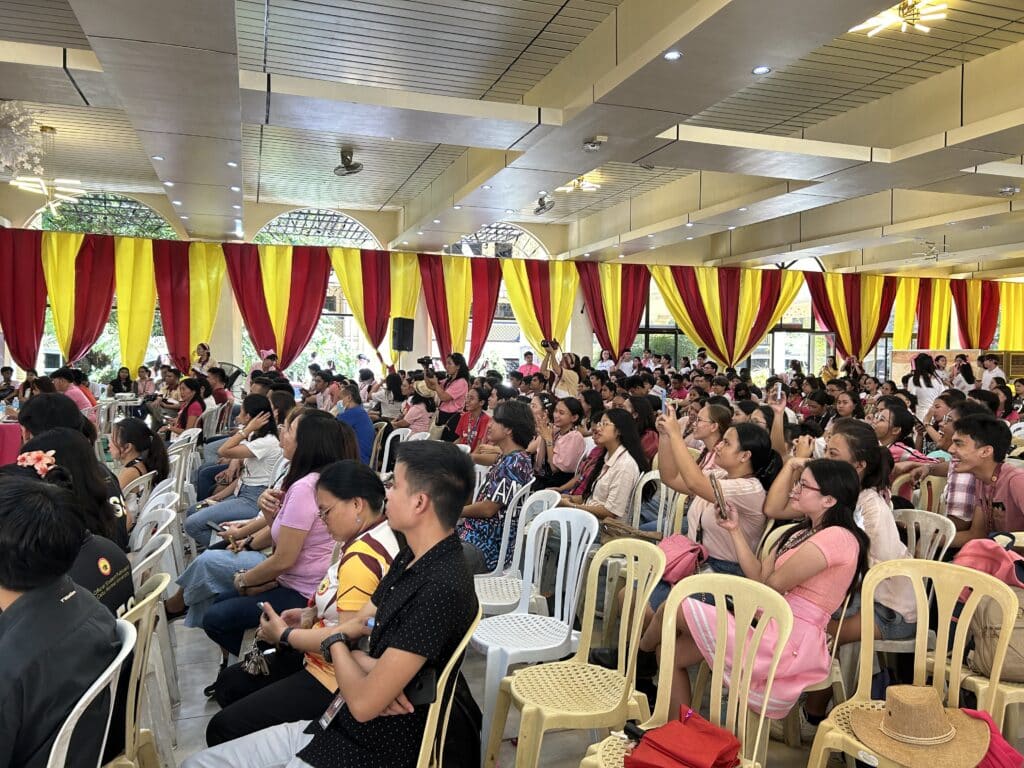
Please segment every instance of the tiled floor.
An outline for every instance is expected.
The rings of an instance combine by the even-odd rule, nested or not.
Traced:
[[[178,747],[173,751],[178,765],[187,757],[204,748],[207,722],[217,710],[217,705],[203,696],[202,689],[216,677],[219,661],[219,653],[201,630],[185,628],[181,622],[175,622],[172,627],[179,669],[179,682],[182,700],[174,712]],[[545,735],[540,764],[544,768],[576,768],[593,739],[589,731],[565,731]],[[769,746],[768,765],[772,768],[801,768],[806,765],[807,750],[794,750],[773,741]],[[478,703],[482,698],[484,657],[470,651],[463,668]],[[498,766],[509,768],[514,765],[515,749],[510,740],[503,742]],[[518,725],[518,716],[514,709],[510,713],[506,734],[507,739],[515,735]]]

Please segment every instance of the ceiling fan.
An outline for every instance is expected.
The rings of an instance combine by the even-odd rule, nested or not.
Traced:
[[[352,147],[343,147],[340,151],[341,164],[334,169],[334,174],[342,177],[359,173],[363,168],[363,164],[359,162],[355,162],[353,158],[354,151]]]
[[[574,191],[593,191],[600,189],[601,185],[595,183],[588,180],[583,176],[580,176],[565,185],[556,188],[557,191],[570,193]]]
[[[923,261],[938,261],[940,255],[948,253],[949,248],[945,241],[941,243],[937,243],[933,241],[924,240],[920,242],[922,249],[911,254],[912,256],[920,258]]]

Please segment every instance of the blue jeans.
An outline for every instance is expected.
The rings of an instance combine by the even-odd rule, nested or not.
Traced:
[[[202,466],[197,470],[197,474],[195,482],[197,501],[202,501],[208,498],[214,491],[216,487],[215,476],[228,468],[228,464],[208,464]]]
[[[217,463],[219,459],[217,451],[220,445],[227,440],[227,436],[218,436],[206,441],[202,449],[203,453],[203,464]]]
[[[277,613],[293,608],[303,608],[307,606],[308,599],[290,588],[280,586],[254,596],[241,596],[234,592],[219,595],[216,601],[206,612],[202,626],[207,635],[216,643],[230,653],[240,656],[240,647],[246,630],[259,626],[260,609],[257,604],[263,602],[269,603]]]
[[[200,550],[204,549],[209,545],[211,529],[207,526],[207,522],[220,523],[231,521],[252,519],[258,512],[257,501],[260,494],[265,490],[267,486],[251,486],[243,485],[238,495],[198,510],[193,506],[187,510],[184,526],[186,533],[195,540]]]
[[[737,563],[712,557],[708,557],[705,564],[712,572],[743,576],[742,567]],[[648,603],[652,610],[657,610],[665,601],[674,585],[662,580],[656,584]],[[694,598],[712,604],[711,596],[706,594],[694,595]]]

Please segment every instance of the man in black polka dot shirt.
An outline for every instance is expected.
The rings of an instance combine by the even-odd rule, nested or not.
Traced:
[[[423,679],[441,671],[469,628],[478,610],[474,584],[453,529],[475,482],[472,460],[452,444],[436,441],[404,442],[398,450],[393,487],[388,491],[387,514],[391,528],[405,535],[406,543],[371,599],[356,617],[342,624],[324,644],[339,684],[339,700],[316,722],[282,724],[211,748],[187,760],[181,768],[336,768],[340,766],[399,768],[416,764],[429,704],[411,705],[404,692],[419,675]],[[350,650],[358,639],[369,634],[369,654]],[[372,630],[366,624],[373,617]]]

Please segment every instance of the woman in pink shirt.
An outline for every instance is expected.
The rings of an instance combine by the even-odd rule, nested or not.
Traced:
[[[435,404],[432,391],[424,381],[407,381],[402,384],[402,392],[409,398],[403,408],[403,413],[400,418],[392,422],[392,428],[409,428],[412,434],[428,431],[435,411]]]
[[[174,435],[179,435],[186,430],[195,427],[199,418],[206,408],[202,394],[202,386],[199,380],[194,378],[186,378],[179,383],[178,398],[180,405],[178,415],[173,423],[161,427],[157,432],[164,433],[169,432]]]
[[[454,442],[457,436],[455,430],[459,418],[464,408],[470,382],[468,366],[464,356],[459,353],[453,353],[446,358],[445,365],[447,377],[443,382],[435,376],[426,378],[425,383],[435,393],[438,403],[438,423],[444,425],[445,429],[441,436],[443,440]]]

